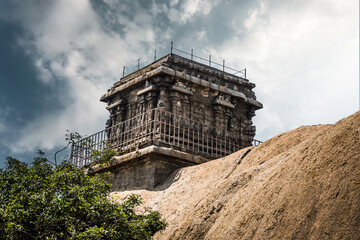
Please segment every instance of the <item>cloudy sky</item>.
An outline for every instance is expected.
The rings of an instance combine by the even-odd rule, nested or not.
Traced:
[[[304,125],[332,123],[359,110],[359,2],[355,0],[174,0],[167,1],[155,0],[56,0],[52,1],[38,0],[13,0],[0,2],[0,167],[4,166],[5,156],[11,155],[26,161],[40,148],[50,155],[65,144],[65,130],[76,131],[86,136],[103,128],[109,113],[105,110],[106,104],[99,102],[99,97],[122,76],[123,66],[134,67],[138,57],[143,65],[153,59],[155,49],[158,57],[167,53],[173,40],[175,47],[187,51],[194,49],[195,54],[205,58],[211,53],[213,61],[221,62],[225,58],[227,65],[238,69],[247,68],[248,78],[257,85],[255,91],[259,101],[264,104],[264,109],[258,111],[254,121],[257,128],[257,139],[266,140],[277,134]]]

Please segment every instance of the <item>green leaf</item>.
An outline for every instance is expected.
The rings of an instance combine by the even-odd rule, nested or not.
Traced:
[[[8,156],[6,168],[0,172],[0,233],[1,239],[150,239],[156,232],[165,228],[166,224],[161,218],[160,213],[150,210],[142,215],[135,214],[134,208],[141,203],[141,198],[136,195],[129,196],[127,200],[121,204],[114,202],[109,196],[111,186],[101,175],[90,176],[86,175],[83,170],[77,168],[73,165],[66,161],[55,167],[50,164],[43,152],[39,151],[39,156],[34,158],[33,164],[29,165]],[[100,153],[99,156],[113,156],[114,152]]]

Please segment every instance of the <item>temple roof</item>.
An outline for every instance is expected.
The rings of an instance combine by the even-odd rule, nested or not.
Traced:
[[[231,95],[233,97],[242,99],[247,103],[254,106],[257,109],[264,107],[260,102],[255,99],[255,94],[249,94],[252,96],[247,96],[240,88],[245,88],[250,90],[256,86],[252,83],[247,79],[218,69],[174,54],[169,54],[156,61],[122,78],[117,82],[113,86],[108,92],[101,97],[101,101],[106,102],[115,95],[133,86],[144,82],[150,78],[159,75],[166,75],[173,76],[196,85],[211,89],[218,92]]]

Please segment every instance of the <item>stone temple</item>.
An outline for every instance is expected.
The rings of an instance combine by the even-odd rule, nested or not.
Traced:
[[[198,164],[217,158],[225,156],[253,144],[256,129],[252,122],[256,110],[264,107],[257,99],[253,90],[255,84],[246,79],[246,76],[240,76],[226,72],[224,67],[220,69],[204,64],[171,53],[144,67],[122,78],[99,99],[107,104],[106,108],[110,114],[105,130],[83,139],[72,146],[72,160],[77,166],[90,168],[88,173],[96,173],[110,170],[114,189],[127,189],[152,188],[158,185],[177,168]],[[115,149],[118,153],[108,165],[100,167],[91,165],[93,149],[102,149],[107,148]],[[91,148],[86,146],[86,142],[92,142]]]

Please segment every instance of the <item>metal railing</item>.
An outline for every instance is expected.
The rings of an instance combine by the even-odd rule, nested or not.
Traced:
[[[246,79],[246,68],[240,70],[229,67],[225,65],[225,60],[223,60],[222,64],[212,61],[211,56],[210,54],[208,59],[195,55],[193,50],[192,48],[190,53],[189,53],[173,47],[173,42],[171,42],[171,53],[176,52],[174,53],[178,53],[183,57],[210,67],[216,68],[222,71],[236,76],[241,77]]]
[[[211,55],[210,54],[208,59],[198,56],[194,54],[194,50],[192,48],[190,53],[184,51],[176,48],[174,46],[173,40],[170,44],[170,52],[167,52],[172,54],[175,53],[180,56],[191,60],[204,65],[215,68],[227,73],[246,79],[246,68],[239,70],[225,65],[225,60],[223,60],[222,64],[212,61]],[[136,71],[141,69],[142,68],[152,63],[145,64],[141,61],[141,57],[135,61],[137,63],[131,66],[123,66],[123,73],[122,77],[128,76],[129,75]],[[154,54],[154,62],[153,60],[154,63],[157,59],[156,55],[157,51],[155,49]]]
[[[254,139],[253,142],[253,146],[257,146],[261,144],[262,143],[264,142],[257,140]]]
[[[81,167],[88,165],[95,160],[94,152],[104,150],[108,148],[116,150],[120,155],[135,151],[142,148],[152,145],[169,147],[178,150],[212,159],[225,156],[237,151],[242,147],[234,133],[226,131],[219,131],[213,126],[207,125],[169,112],[158,108],[155,108],[113,126],[83,139],[75,143],[72,147],[71,160],[76,166]],[[255,140],[254,145],[260,144],[260,141]]]

